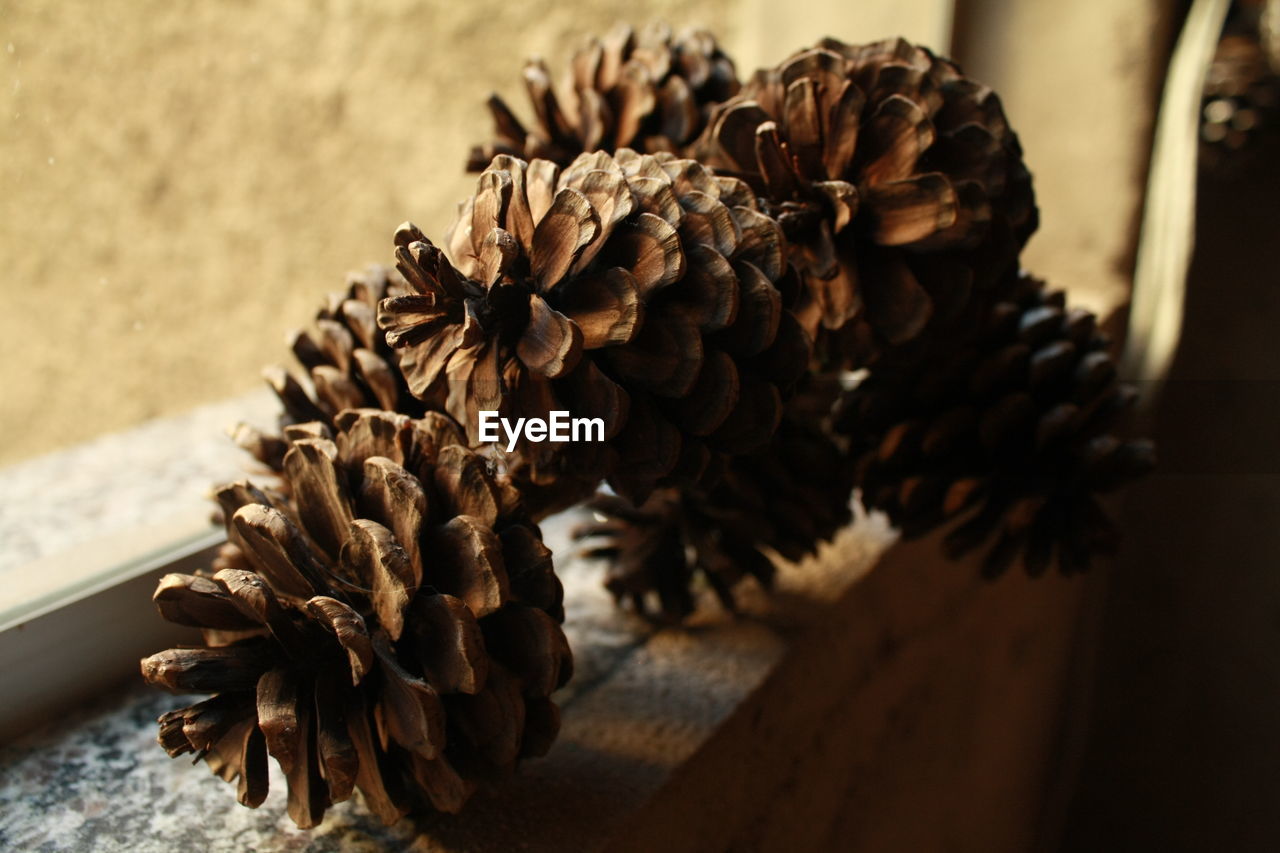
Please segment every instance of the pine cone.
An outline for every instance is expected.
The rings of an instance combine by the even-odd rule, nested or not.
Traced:
[[[972,323],[973,300],[989,305],[994,299],[982,296],[1012,285],[1018,252],[1038,224],[1030,177],[995,93],[963,75],[955,65],[899,38],[857,47],[828,39],[755,76],[736,97],[715,109],[690,155],[722,174],[742,177],[762,198],[763,210],[781,222],[805,286],[795,310],[809,334],[817,339],[819,328],[847,330],[846,357],[856,367],[871,362],[881,348],[907,344],[930,326],[948,329]]]
[[[696,482],[717,455],[748,453],[767,444],[780,419],[782,395],[808,368],[810,341],[787,311],[775,282],[786,288],[783,239],[775,222],[757,211],[753,196],[742,181],[715,177],[693,161],[623,150],[614,157],[601,153],[581,156],[563,173],[548,161],[499,156],[480,177],[478,193],[464,204],[449,238],[451,261],[412,224],[396,233],[398,265],[415,293],[383,300],[378,317],[414,395],[431,398],[447,387],[447,409],[478,442],[479,410],[499,411],[507,418],[546,417],[553,409],[603,421],[606,444],[524,442],[510,465],[523,485],[574,484],[566,503],[583,499],[606,474],[618,491],[641,503],[655,485]]]
[[[460,441],[462,435],[439,414],[416,420],[386,412],[350,409],[336,416],[334,438],[295,438],[283,461],[292,499],[282,505],[246,482],[225,487],[217,494],[228,522],[227,566],[211,577],[171,574],[162,579],[154,599],[167,620],[204,629],[207,647],[171,649],[141,661],[146,680],[176,692],[214,693],[211,698],[160,717],[160,742],[172,756],[193,751],[227,782],[239,778],[239,801],[256,808],[267,794],[266,755],[274,755],[289,781],[288,814],[303,829],[318,823],[329,805],[347,799],[357,787],[371,810],[389,824],[413,808],[459,811],[476,785],[510,770],[521,757],[545,753],[558,730],[558,711],[548,695],[571,677],[572,659],[560,627],[562,591],[537,527],[526,519],[516,492]]]
[[[560,96],[556,93],[547,66],[538,58],[527,63],[523,76],[537,124],[528,130],[501,98],[493,94],[487,102],[494,121],[496,140],[473,149],[468,160],[468,171],[481,172],[497,154],[510,154],[527,160],[546,159],[566,167],[579,153],[627,148],[648,152],[678,151],[702,131],[709,107],[733,96],[740,89],[733,62],[720,50],[713,36],[704,30],[686,30],[675,36],[665,24],[653,24],[637,34],[621,24],[602,39],[591,39],[573,55]]]
[[[1024,276],[1009,301],[996,304],[986,326],[967,347],[939,349],[930,359],[878,368],[842,399],[835,418],[836,429],[852,436],[852,454],[865,505],[883,511],[910,538],[965,517],[944,540],[948,556],[956,558],[996,536],[985,558],[985,570],[991,577],[1004,572],[1019,555],[1032,576],[1044,572],[1055,555],[1063,573],[1086,569],[1092,553],[1112,550],[1117,536],[1096,496],[1148,471],[1155,460],[1152,445],[1146,440],[1122,440],[1110,432],[1134,398],[1132,389],[1120,384],[1093,314],[1081,309],[1066,310],[1063,292],[1047,292],[1042,282]]]
[[[718,484],[706,491],[667,489],[656,492],[639,508],[620,496],[601,493],[588,504],[597,519],[574,530],[574,538],[588,543],[584,555],[609,560],[605,584],[618,601],[629,603],[640,613],[649,613],[650,598],[656,598],[659,610],[666,619],[678,620],[695,610],[691,584],[702,575],[725,607],[734,609],[734,586],[748,575],[770,587],[775,570],[766,548],[794,562],[814,552],[820,542],[829,540],[850,518],[849,504],[852,488],[848,466],[836,444],[821,430],[787,416],[765,452],[730,459]]]
[[[324,305],[316,312],[312,331],[297,329],[288,334],[291,350],[308,374],[302,383],[281,366],[268,367],[263,374],[282,404],[281,426],[319,422],[332,427],[334,416],[346,409],[372,407],[419,417],[428,409],[424,403],[409,393],[395,356],[376,322],[377,306],[382,299],[410,292],[396,270],[371,264],[364,272],[349,274],[345,291],[330,293]],[[279,474],[289,443],[284,436],[265,433],[244,423],[232,429],[232,439],[273,473]]]

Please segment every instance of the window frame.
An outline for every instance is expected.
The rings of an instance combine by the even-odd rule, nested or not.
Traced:
[[[123,566],[107,567],[78,583],[9,609],[0,620],[0,668],[5,686],[0,692],[0,745],[11,740],[57,714],[137,675],[140,658],[176,644],[198,642],[198,632],[164,621],[149,601],[160,578],[169,572],[192,573],[198,568],[207,567],[226,537],[221,530],[210,529],[183,538],[175,544],[141,556]]]

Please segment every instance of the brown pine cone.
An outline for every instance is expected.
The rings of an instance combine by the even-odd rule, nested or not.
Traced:
[[[608,560],[605,585],[620,603],[628,603],[641,613],[649,613],[652,598],[663,617],[677,621],[695,610],[691,585],[701,575],[727,609],[734,609],[734,586],[749,575],[768,588],[775,572],[769,550],[793,562],[815,552],[820,542],[829,540],[851,517],[849,506],[852,488],[850,469],[839,448],[824,431],[787,416],[765,452],[729,459],[719,483],[707,490],[660,489],[638,508],[618,495],[601,494],[588,503],[597,520],[575,528],[574,538],[588,543],[584,555]]]
[[[364,272],[349,274],[345,291],[331,293],[315,315],[312,330],[293,330],[288,337],[291,350],[307,374],[301,382],[280,365],[265,369],[264,376],[282,403],[281,426],[319,422],[332,427],[334,416],[346,409],[369,407],[420,417],[428,407],[409,392],[396,358],[376,322],[377,306],[382,299],[410,292],[397,270],[371,264]],[[279,474],[288,443],[284,436],[268,434],[242,423],[232,430],[232,439],[271,471]]]
[[[704,30],[685,30],[674,36],[668,25],[657,23],[637,33],[620,24],[602,39],[591,38],[574,55],[558,95],[546,65],[538,58],[527,63],[523,76],[535,116],[535,124],[528,130],[501,98],[491,94],[488,105],[494,121],[495,139],[486,145],[474,147],[468,159],[468,171],[481,172],[499,153],[527,159],[545,159],[566,167],[579,153],[627,148],[648,152],[678,151],[702,132],[709,107],[733,96],[740,89],[733,62],[721,51],[713,36]]]
[[[1150,441],[1120,439],[1111,432],[1134,398],[1133,390],[1120,383],[1093,314],[1081,309],[1066,309],[1063,292],[1047,292],[1042,282],[1024,276],[1008,301],[997,304],[981,333],[968,346],[937,351],[932,357],[909,364],[900,361],[876,370],[841,400],[835,418],[835,428],[850,435],[858,485],[867,508],[881,509],[910,538],[963,519],[944,540],[949,557],[958,557],[994,538],[985,558],[984,571],[993,577],[1005,571],[1020,555],[1029,574],[1042,574],[1055,557],[1063,573],[1087,569],[1092,553],[1114,549],[1116,534],[1097,497],[1150,470],[1155,458]]]
[[[467,428],[471,443],[479,441],[479,411],[498,411],[506,418],[545,417],[554,409],[603,420],[605,444],[523,442],[509,463],[522,488],[572,484],[555,499],[562,505],[587,497],[605,474],[617,490],[640,503],[656,485],[696,482],[716,456],[751,452],[766,445],[780,420],[782,397],[808,367],[810,340],[783,306],[784,244],[776,223],[756,209],[753,196],[742,181],[715,177],[693,161],[627,151],[583,155],[562,173],[552,162],[499,156],[480,178],[477,194],[463,205],[448,242],[452,262],[413,225],[402,226],[396,237],[399,267],[415,293],[383,300],[378,317],[413,393],[422,398],[447,393],[447,410]]]
[[[150,683],[181,693],[210,693],[211,698],[160,717],[160,742],[172,756],[193,751],[227,782],[238,778],[240,802],[256,808],[267,794],[266,755],[275,756],[289,782],[288,813],[301,828],[317,824],[330,804],[346,800],[357,787],[371,810],[387,823],[421,807],[456,813],[477,785],[508,772],[521,757],[543,754],[558,732],[559,712],[549,696],[571,676],[572,659],[560,626],[562,592],[537,527],[527,520],[514,490],[459,441],[462,436],[440,415],[417,420],[386,412],[350,409],[336,416],[334,438],[295,438],[282,463],[292,498],[284,505],[244,482],[220,490],[230,544],[223,568],[211,577],[171,574],[162,579],[154,599],[167,620],[204,629],[207,647],[167,650],[142,661],[142,672]]]
[[[780,221],[791,247],[790,259],[803,276],[805,286],[794,311],[815,340],[819,329],[845,329],[844,359],[856,368],[871,362],[882,348],[905,345],[929,327],[949,329],[972,322],[973,301],[988,304],[1014,281],[1018,251],[1038,225],[1030,177],[995,93],[963,75],[955,65],[899,38],[857,47],[828,39],[768,70],[758,72],[736,97],[713,110],[703,135],[691,148],[691,156],[722,174],[743,177],[761,197],[764,211]]]

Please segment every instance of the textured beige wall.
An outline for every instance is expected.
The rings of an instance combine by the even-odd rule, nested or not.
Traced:
[[[284,358],[283,331],[305,321],[325,290],[339,286],[345,271],[389,256],[389,233],[405,217],[440,235],[472,181],[460,168],[468,146],[489,131],[482,100],[494,88],[521,103],[518,73],[525,55],[563,59],[584,33],[602,32],[619,19],[710,25],[737,59],[744,74],[826,34],[862,41],[898,33],[945,48],[951,21],[949,0],[769,3],[762,0],[501,3],[410,0],[198,4],[152,0],[41,3],[0,0],[0,249],[4,309],[0,315],[0,464],[256,386],[261,365]],[[1104,312],[1125,301],[1161,38],[1154,0],[1118,6],[1090,0],[1094,14],[997,0],[961,0],[956,22],[958,52],[971,72],[999,87],[1035,174],[1044,223],[1026,261]]]
[[[779,62],[799,48],[828,36],[855,43],[868,42],[889,37],[900,36],[947,53],[950,40],[953,0],[797,0],[793,3],[774,0],[741,0],[743,7],[739,53],[745,66],[749,55],[753,64],[771,64]]]
[[[517,97],[522,60],[532,52],[563,59],[583,33],[602,32],[619,19],[707,24],[733,43],[738,0],[600,2],[389,0],[370,5],[345,2],[208,3],[131,0],[36,2],[0,1],[0,258],[3,262],[3,309],[0,314],[0,462],[9,461],[256,386],[260,365],[283,358],[283,330],[304,321],[325,290],[340,285],[345,271],[388,256],[391,231],[406,217],[438,235],[472,182],[461,170],[467,147],[489,130],[482,100],[494,89]]]
[[[1156,106],[1170,44],[1171,4],[1162,0],[1077,0],[1073,3],[1023,2],[1016,0],[956,0],[954,54],[968,73],[996,89],[1023,146],[1026,162],[1032,171],[1042,224],[1023,255],[1023,267],[1070,291],[1073,301],[1105,317],[1128,303]]]
[[[160,2],[156,0],[0,2],[0,251],[4,308],[0,313],[0,464],[255,387],[261,365],[284,358],[283,332],[305,321],[326,290],[340,286],[346,270],[389,257],[390,232],[408,217],[440,235],[474,180],[461,171],[468,146],[489,131],[483,100],[495,88],[524,107],[518,74],[524,58],[534,53],[561,61],[584,34],[602,32],[618,20],[703,25],[715,31],[746,73],[826,34],[860,41],[900,32],[921,40],[943,40],[950,0],[868,0],[852,6],[819,0],[774,4],[756,0],[643,0],[602,2],[391,0],[380,2]]]

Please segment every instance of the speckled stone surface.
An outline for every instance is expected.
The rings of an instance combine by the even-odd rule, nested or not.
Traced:
[[[561,737],[548,757],[527,763],[497,790],[478,793],[461,816],[434,816],[383,827],[356,799],[334,807],[315,831],[297,831],[285,813],[283,779],[272,761],[271,792],[263,806],[252,811],[237,804],[233,788],[186,758],[172,760],[157,746],[155,720],[163,711],[186,704],[185,699],[132,685],[0,750],[0,851],[287,851],[596,849],[684,765],[751,694],[783,654],[785,629],[753,616],[771,607],[756,590],[747,590],[746,618],[734,619],[707,600],[704,614],[687,627],[658,629],[615,607],[600,585],[598,567],[574,558],[566,534],[576,519],[568,513],[543,524],[546,540],[556,553],[566,592],[566,630],[575,652],[575,680],[557,695],[564,711]],[[781,600],[789,600],[789,585],[843,586],[868,568],[885,541],[885,530],[848,531],[810,567],[783,567]]]
[[[37,560],[53,557],[74,547],[106,537],[127,536],[132,528],[162,524],[172,519],[208,516],[207,492],[212,484],[243,476],[249,457],[226,436],[225,429],[241,421],[265,428],[272,425],[280,406],[271,392],[265,389],[235,398],[202,406],[180,415],[153,420],[134,429],[108,435],[68,448],[0,469],[0,578]]]
[[[272,761],[271,793],[262,807],[254,811],[238,806],[232,788],[186,759],[171,760],[155,743],[157,716],[190,701],[133,684],[0,751],[0,850],[74,851],[267,850],[377,850],[417,841],[428,845],[421,826],[408,819],[388,829],[353,801],[336,806],[317,830],[305,833],[297,830],[284,812],[284,780]],[[655,632],[651,625],[617,609],[600,585],[598,567],[574,558],[568,530],[581,518],[567,512],[543,523],[545,542],[559,555],[558,568],[566,589],[566,632],[575,651],[575,680],[556,696],[569,718],[576,698],[617,675]]]
[[[310,833],[297,830],[284,812],[284,778],[271,761],[271,794],[258,810],[243,809],[235,800],[233,789],[187,758],[171,759],[156,744],[156,718],[163,712],[196,700],[132,685],[0,750],[0,851],[129,851],[137,853],[179,850],[235,851],[248,850],[378,850],[408,845],[424,830],[409,819],[389,828],[383,826],[355,801],[333,807],[322,826]],[[636,618],[615,609],[598,583],[598,573],[591,565],[568,558],[562,574],[566,587],[567,632],[576,654],[576,679],[557,696],[567,711],[577,697],[616,672],[623,661],[641,647],[653,630]],[[544,525],[549,544],[560,553],[571,553],[566,533],[574,518],[564,514]]]

